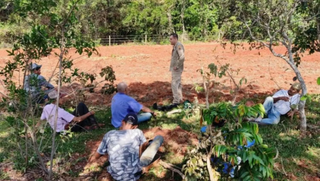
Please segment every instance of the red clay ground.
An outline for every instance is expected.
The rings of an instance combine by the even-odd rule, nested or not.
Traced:
[[[187,152],[187,147],[193,145],[194,147],[198,143],[198,139],[196,134],[191,133],[184,130],[178,126],[174,130],[163,129],[156,127],[147,130],[143,130],[145,136],[147,140],[152,139],[156,136],[159,135],[163,136],[165,141],[162,145],[159,150],[159,157],[166,155],[170,153],[174,153],[172,160],[173,159],[180,159],[182,160]],[[102,137],[93,142],[89,142],[85,143],[87,152],[83,156],[85,157],[89,155],[93,155],[98,147],[101,141],[103,136]],[[102,172],[97,175],[98,180],[107,181],[109,180],[108,175],[105,168]],[[77,168],[73,168],[73,170],[80,171],[86,166],[86,162],[85,160],[80,163],[77,163]],[[159,163],[154,163],[151,167],[156,167],[160,166]],[[157,175],[159,178],[163,178],[165,176],[164,173]],[[76,155],[78,156],[73,156],[72,160],[75,160],[82,155]],[[144,178],[140,180],[145,180]],[[148,173],[145,174],[148,175]],[[85,180],[85,178],[82,179]]]
[[[219,43],[198,43],[196,44],[185,44],[186,53],[185,68],[182,76],[184,95],[186,99],[192,100],[197,95],[193,89],[194,83],[201,83],[202,79],[197,69],[204,67],[211,63],[221,62],[221,64],[229,63],[234,70],[240,69],[239,74],[234,76],[238,82],[242,77],[247,77],[248,83],[243,85],[242,96],[249,96],[265,94],[269,94],[273,91],[280,88],[287,89],[292,81],[294,74],[287,63],[283,60],[275,57],[266,49],[260,50],[249,50],[247,45],[238,49],[234,55],[232,46],[228,46],[224,49]],[[170,85],[171,75],[169,71],[170,55],[172,46],[168,45],[122,45],[124,46],[102,47],[98,47],[101,56],[93,56],[89,58],[85,56],[73,55],[75,67],[80,68],[80,70],[98,74],[102,67],[110,65],[114,68],[117,78],[116,83],[123,81],[127,82],[130,86],[130,95],[150,106],[155,102],[170,101],[171,97],[171,90]],[[316,80],[320,75],[320,67],[318,59],[320,53],[316,53],[312,55],[305,55],[302,60],[300,67],[301,72],[306,82],[309,93],[320,93]],[[43,65],[42,74],[47,78],[51,76],[57,63],[57,58],[53,55],[42,59],[39,63]],[[88,94],[87,97],[93,105],[101,104],[109,105],[111,96],[102,96],[98,94]],[[222,96],[222,99],[232,99],[229,94],[230,89],[224,88],[214,94],[216,96]],[[5,62],[11,59],[5,50],[0,50],[0,66],[3,66]],[[215,80],[228,87],[232,86],[229,78],[224,78]],[[276,50],[281,53],[285,52],[284,47],[277,47]],[[204,95],[198,95],[199,101],[203,101]]]
[[[200,102],[204,102],[204,94],[196,94],[193,86],[197,83],[201,83],[202,78],[197,70],[202,67],[206,67],[211,63],[217,63],[218,60],[222,64],[229,63],[234,70],[240,69],[239,74],[234,76],[238,82],[242,77],[246,77],[249,82],[242,87],[240,98],[245,97],[260,96],[266,94],[270,94],[277,89],[281,88],[288,89],[294,75],[288,64],[282,60],[273,56],[267,49],[259,50],[237,49],[235,55],[230,45],[225,49],[217,43],[185,44],[186,54],[185,69],[182,76],[183,82],[183,90],[185,99],[193,100],[196,95]],[[100,69],[111,64],[116,74],[117,82],[124,81],[129,84],[129,94],[150,107],[155,101],[159,103],[171,101],[171,89],[170,85],[171,75],[169,71],[170,55],[172,47],[169,45],[128,45],[124,46],[104,47],[98,47],[101,56],[95,56],[88,58],[84,56],[72,55],[74,59],[74,66],[83,71],[99,74]],[[159,132],[165,136],[164,152],[168,149],[176,153],[177,157],[185,154],[187,145],[195,144],[196,140],[196,136],[179,128],[172,131],[168,130],[159,130],[159,128],[154,128],[150,130],[145,130],[145,134],[147,138],[151,138],[155,132]],[[308,88],[308,93],[320,93],[316,80],[320,75],[320,67],[318,59],[320,52],[312,55],[305,55],[302,59],[300,69]],[[215,79],[225,86],[219,86],[219,90],[212,93],[214,99],[221,99],[228,100],[232,99],[230,92],[231,83],[229,78],[226,77],[221,79]],[[97,88],[94,94],[86,93],[87,103],[94,105],[110,105],[111,95],[101,95]],[[54,68],[57,64],[57,58],[53,55],[42,59],[39,63],[43,65],[42,71],[42,75],[48,78],[53,74]],[[0,66],[4,66],[5,62],[12,58],[7,56],[6,50],[0,50]],[[88,148],[96,149],[101,139],[86,144],[89,153],[94,152]],[[286,50],[282,47],[277,47],[277,51],[282,53]],[[85,162],[78,164],[80,170],[86,163]],[[99,180],[104,178],[105,171],[99,176]],[[67,85],[64,90],[70,90]],[[83,155],[74,155],[79,158]],[[0,91],[5,92],[1,86]],[[17,74],[15,74],[18,81]]]

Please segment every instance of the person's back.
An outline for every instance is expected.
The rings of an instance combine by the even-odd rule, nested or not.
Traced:
[[[123,93],[117,93],[112,99],[111,107],[112,119],[111,121],[113,126],[117,128],[121,126],[121,122],[126,115],[131,112],[137,113],[141,110],[143,106],[136,101],[136,100],[129,96]]]
[[[24,89],[32,98],[35,102],[40,103],[44,103],[44,101],[47,97],[47,94],[53,90],[54,88],[54,86],[48,82],[47,81],[41,74],[41,65],[37,65],[36,63],[32,63],[30,68],[31,74],[25,77],[24,85]]]
[[[25,77],[25,79],[24,90],[25,90],[29,93],[34,96],[40,93],[41,89],[40,86],[40,82],[38,78],[39,75],[35,74],[34,75],[33,73]]]
[[[141,169],[139,157],[139,148],[146,140],[141,130],[137,129],[132,129],[128,130],[113,130],[108,132],[104,137],[102,142],[99,147],[97,151],[98,153],[103,154],[108,153],[110,165],[107,169],[108,171],[115,180],[123,181],[130,180],[138,180],[141,174]]]

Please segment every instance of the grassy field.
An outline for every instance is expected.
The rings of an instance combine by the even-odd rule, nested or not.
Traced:
[[[270,126],[261,126],[260,131],[265,143],[278,149],[279,155],[275,161],[274,176],[274,180],[315,180],[320,178],[320,132],[319,128],[320,124],[319,120],[320,106],[318,95],[313,95],[311,100],[308,101],[307,112],[308,122],[313,128],[308,129],[307,136],[301,137],[297,128],[299,124],[295,117],[292,121],[286,117],[282,117],[281,121],[278,125]],[[77,180],[84,167],[89,156],[96,148],[104,134],[109,130],[113,129],[110,123],[110,109],[107,108],[102,111],[97,111],[96,115],[98,122],[107,124],[106,126],[97,130],[76,134],[72,134],[72,137],[58,136],[57,141],[58,146],[55,164],[56,178],[62,177],[66,180]],[[0,176],[0,180],[13,180],[19,178],[25,178],[32,180],[41,180],[41,174],[37,170],[38,165],[32,160],[28,163],[31,168],[26,170],[24,163],[24,158],[19,157],[17,153],[19,149],[16,141],[12,135],[14,133],[6,121],[0,121],[0,159],[1,165]],[[185,112],[174,114],[169,116],[159,111],[157,120],[152,120],[146,123],[140,124],[140,129],[147,130],[157,126],[166,129],[172,130],[178,127],[178,126],[187,131],[198,135],[200,127],[198,120],[199,116],[186,116]],[[140,180],[182,180],[176,173],[172,178],[172,172],[157,164],[156,167],[150,169],[148,173],[142,176]],[[174,153],[168,146],[161,158],[165,162],[173,164],[181,168],[185,160]],[[43,143],[47,142],[48,147],[43,145],[42,153],[48,157],[50,155],[51,133],[50,128],[47,128],[44,134],[48,135]],[[106,170],[102,169],[90,177],[95,181],[101,179]],[[28,178],[28,174],[21,174],[21,171],[32,172],[31,176]]]

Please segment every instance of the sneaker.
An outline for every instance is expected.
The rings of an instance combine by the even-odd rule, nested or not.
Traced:
[[[157,103],[154,103],[152,107],[152,108],[157,110],[158,108],[158,107]]]
[[[262,118],[262,117],[261,118],[260,116],[253,121],[257,122],[261,122]]]
[[[245,118],[242,120],[249,122],[253,122],[256,121],[254,120],[258,118],[256,118],[248,117],[250,118]]]

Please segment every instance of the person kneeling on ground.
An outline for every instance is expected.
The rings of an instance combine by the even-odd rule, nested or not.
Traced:
[[[271,97],[267,97],[265,100],[263,105],[265,109],[266,114],[268,117],[263,119],[261,116],[251,121],[254,121],[260,124],[278,124],[280,121],[280,116],[283,115],[287,114],[288,116],[292,116],[298,108],[298,104],[300,100],[300,95],[299,93],[301,89],[301,87],[300,83],[294,83],[290,88],[289,90],[280,90],[277,92]]]
[[[117,85],[117,89],[118,93],[114,95],[112,99],[111,108],[112,118],[111,120],[112,124],[115,128],[119,128],[121,126],[121,122],[127,114],[131,112],[138,114],[138,117],[138,123],[139,123],[150,120],[152,116],[155,116],[155,114],[152,110],[138,102],[133,98],[127,95],[126,96],[127,90],[127,85],[123,82],[122,82]],[[140,111],[143,111],[144,113],[139,114]]]
[[[59,107],[58,108],[57,123],[56,128],[56,132],[61,132],[65,130],[68,130],[70,126],[71,127],[71,131],[74,132],[79,132],[85,130],[91,129],[95,129],[97,125],[92,126],[94,123],[97,124],[94,116],[95,112],[93,111],[89,111],[87,107],[84,103],[79,103],[72,115],[71,114],[63,109]],[[56,111],[56,100],[58,96],[60,96],[59,103],[60,105],[63,101],[63,96],[58,94],[58,93],[55,89],[48,94],[49,100],[51,103],[46,105],[43,109],[42,115],[41,116],[41,120],[47,120],[47,121],[50,125],[53,130],[54,128],[55,117]],[[37,126],[39,126],[40,122],[39,122]]]
[[[140,163],[140,157],[143,151],[148,147],[149,143],[146,139],[143,133],[140,129],[137,129],[138,125],[138,120],[137,115],[133,113],[129,113],[124,119],[121,126],[120,130],[112,130],[105,134],[102,141],[99,146],[96,153],[90,158],[89,163],[85,168],[90,168],[93,164],[99,163],[99,159],[104,155],[108,156],[108,161],[110,162],[110,166],[107,167],[107,170],[115,180],[119,181],[138,180],[142,174],[142,167]]]

